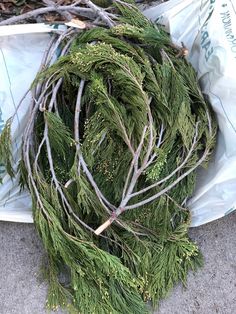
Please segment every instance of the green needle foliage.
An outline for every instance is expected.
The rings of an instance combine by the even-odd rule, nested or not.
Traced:
[[[12,118],[8,119],[2,132],[0,136],[0,164],[4,166],[5,166],[7,172],[13,179],[14,175],[14,171],[12,163],[12,154],[11,147],[12,143],[11,138],[11,124]]]
[[[120,17],[118,23],[110,29],[97,27],[84,31],[74,39],[67,54],[38,75],[33,87],[41,88],[41,94],[36,95],[31,118],[23,138],[22,159],[19,166],[24,183],[32,195],[34,220],[48,255],[47,275],[49,282],[49,294],[47,304],[50,309],[65,307],[69,313],[98,314],[143,314],[149,312],[146,302],[151,299],[154,308],[179,280],[185,284],[188,271],[196,269],[201,263],[201,255],[195,243],[190,240],[187,233],[191,218],[185,202],[193,194],[196,178],[196,168],[207,161],[214,145],[216,127],[212,114],[199,89],[194,71],[181,54],[181,47],[174,46],[165,32],[148,21],[134,5],[116,0],[114,7]],[[8,126],[1,136],[0,151],[10,173],[9,131]],[[105,223],[103,232],[98,228]]]

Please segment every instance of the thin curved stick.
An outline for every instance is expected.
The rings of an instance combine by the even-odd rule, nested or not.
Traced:
[[[197,142],[198,130],[198,125],[199,123],[196,124],[196,129],[195,134],[192,145],[186,157],[182,163],[171,173],[167,176],[159,181],[139,191],[132,194],[132,197],[139,195],[146,192],[155,187],[156,187],[161,184],[165,182],[175,175],[176,173],[182,169],[187,162],[191,156]]]
[[[147,130],[147,126],[145,126],[143,131],[139,145],[135,153],[132,161],[130,165],[130,166],[126,180],[123,190],[122,197],[122,199],[124,199],[127,193],[128,186],[132,172],[133,168],[137,171],[138,165],[138,163],[137,162],[141,152],[141,148],[142,148],[145,136]]]
[[[81,107],[81,100],[85,82],[84,80],[81,80],[78,92],[75,111],[74,124],[74,136],[76,144],[76,149],[78,156],[78,158],[85,173],[90,183],[94,189],[98,198],[99,198],[100,202],[108,213],[110,213],[110,209],[103,203],[105,202],[112,210],[116,209],[116,207],[111,204],[110,203],[101,192],[93,178],[91,173],[90,172],[82,155],[80,145],[79,127],[79,123]]]
[[[126,206],[126,210],[130,209],[134,209],[136,208],[144,205],[151,202],[157,198],[171,190],[174,186],[181,181],[198,167],[206,158],[209,153],[209,149],[206,149],[203,154],[202,156],[196,164],[191,168],[183,174],[171,184],[167,187],[158,193],[138,203],[131,205]]]
[[[15,24],[23,20],[29,19],[33,17],[35,17],[39,15],[55,11],[55,12],[59,12],[68,11],[72,10],[77,12],[77,14],[86,14],[94,12],[94,10],[87,8],[81,7],[77,7],[69,5],[70,6],[50,6],[37,9],[36,9],[20,15],[12,17],[1,22],[0,21],[0,26],[12,24]]]
[[[61,197],[62,201],[65,205],[64,204],[64,208],[68,215],[70,214],[71,215],[84,227],[90,231],[93,232],[94,230],[80,219],[74,212],[66,197],[63,192],[59,182],[56,176],[56,174],[54,168],[53,160],[51,150],[50,144],[48,136],[48,126],[46,120],[45,121],[45,127],[44,134],[46,145],[48,158],[50,170],[52,177],[53,183],[54,181],[55,186],[59,193]],[[69,214],[67,211],[68,208]]]
[[[111,29],[115,24],[109,16],[109,13],[108,13],[103,9],[93,3],[92,1],[88,0],[82,0],[81,4],[82,3],[86,4],[89,8],[91,8],[93,12],[97,14]]]

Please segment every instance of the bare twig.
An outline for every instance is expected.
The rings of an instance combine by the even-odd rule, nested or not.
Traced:
[[[47,98],[52,94],[55,89],[58,91],[59,87],[61,86],[62,80],[61,78],[57,83],[55,87],[54,85],[53,87],[54,81],[52,80],[55,75],[55,72],[54,74],[49,77],[49,78],[43,86],[43,90],[44,91],[40,92],[40,97],[36,100],[35,98],[34,100],[37,105],[38,103],[39,109],[40,111],[44,111],[46,110],[46,106]],[[58,47],[67,34],[71,32],[72,31],[68,30],[62,34],[58,39],[53,47],[51,42],[50,41],[49,48],[44,55],[40,71],[39,72],[50,64],[54,54],[55,54],[55,48],[59,48]],[[38,170],[38,161],[41,151],[42,148],[46,141],[45,135],[39,145],[38,150],[35,157],[34,166],[35,171],[37,175],[39,175]],[[72,37],[67,43],[61,52],[61,56],[65,55],[71,43],[74,38],[74,36],[72,36]],[[53,97],[54,101],[51,100],[49,105],[50,109],[51,109],[54,104],[55,107],[56,103],[56,96],[55,93]],[[45,95],[46,91],[52,86],[52,90]],[[54,38],[52,42],[55,42],[55,38]],[[36,87],[37,89],[37,86],[42,84],[38,84]]]
[[[203,154],[202,156],[194,166],[180,176],[171,184],[158,193],[138,203],[131,205],[126,206],[126,210],[131,209],[133,209],[144,205],[151,202],[169,191],[181,181],[198,167],[206,158],[209,153],[209,149],[206,149]]]
[[[153,122],[153,118],[151,112],[150,105],[151,101],[151,97],[146,104],[148,114],[149,126],[149,133],[150,131],[149,140],[147,151],[145,156],[141,167],[141,171],[143,171],[146,167],[150,157],[152,151],[155,144],[154,143],[155,140],[153,132],[153,127],[154,129]]]
[[[195,134],[192,145],[190,148],[188,153],[183,162],[172,172],[167,176],[159,181],[158,181],[151,185],[139,191],[132,194],[132,197],[139,195],[148,191],[151,189],[152,189],[165,182],[175,175],[175,174],[183,168],[191,156],[194,150],[195,146],[197,142],[198,132],[198,124],[200,123],[197,123],[196,126]]]
[[[165,193],[164,194],[170,201],[174,203],[176,207],[177,207],[181,210],[185,211],[188,209],[178,204],[169,194]]]
[[[75,214],[72,208],[63,192],[59,182],[56,175],[54,168],[53,160],[51,150],[51,148],[48,136],[48,126],[47,121],[45,118],[45,123],[44,136],[46,144],[48,158],[50,170],[52,177],[52,179],[54,183],[56,188],[60,195],[62,201],[65,206],[64,205],[64,210],[66,211],[68,215],[72,215],[81,225],[90,231],[93,232],[94,230],[89,226]]]
[[[36,16],[50,12],[57,11],[55,12],[60,12],[60,13],[72,10],[77,12],[77,14],[90,14],[95,11],[89,8],[79,7],[77,7],[69,5],[67,6],[50,6],[37,9],[36,9],[20,15],[12,17],[1,22],[0,21],[0,26],[12,24],[15,24],[23,20],[26,20]]]
[[[81,101],[82,93],[84,88],[85,82],[84,80],[81,80],[80,85],[78,92],[75,111],[74,124],[74,136],[76,144],[76,149],[78,156],[79,161],[90,183],[94,189],[98,198],[100,202],[107,212],[110,213],[110,209],[107,206],[114,210],[115,208],[105,197],[101,192],[93,178],[93,177],[87,166],[82,154],[80,146],[79,124],[79,123],[81,107]]]
[[[123,199],[124,199],[127,192],[127,190],[130,179],[133,169],[133,168],[135,169],[133,170],[137,172],[138,168],[138,159],[140,155],[141,149],[143,145],[144,140],[147,128],[145,125],[141,139],[139,145],[135,153],[132,161],[130,165],[130,166],[126,180],[123,191],[122,198]]]
[[[119,124],[121,128],[122,132],[124,136],[124,140],[129,149],[133,156],[134,156],[135,152],[130,139],[126,131],[125,127],[122,122],[120,118],[118,117]]]
[[[157,148],[159,148],[163,142],[163,139],[164,127],[162,123],[161,127],[158,140],[156,147]],[[149,167],[152,162],[153,162],[157,155],[156,153],[153,153],[151,157],[147,163],[146,168]]]
[[[29,187],[31,191],[32,191],[36,198],[37,202],[38,205],[48,220],[51,221],[51,218],[47,212],[42,202],[40,194],[38,190],[32,174],[32,172],[30,160],[30,134],[32,134],[34,122],[35,115],[37,114],[38,106],[34,104],[34,100],[32,99],[30,107],[32,110],[32,112],[24,133],[23,138],[23,157],[26,169],[27,169],[28,175]]]
[[[61,14],[65,19],[65,20],[70,21],[72,19],[72,15],[68,12],[64,11],[66,12],[55,11]],[[55,6],[55,2],[51,0],[43,0],[43,3],[47,6]],[[57,1],[56,6],[59,4]]]
[[[97,14],[109,27],[113,27],[115,24],[110,17],[108,13],[106,13],[106,11],[93,3],[92,1],[88,0],[82,0],[82,3],[87,5],[87,6],[93,10],[93,12]]]

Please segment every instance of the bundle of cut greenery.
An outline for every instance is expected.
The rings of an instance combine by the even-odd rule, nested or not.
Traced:
[[[30,119],[24,134],[21,160],[18,168],[21,173],[22,184],[27,186],[32,196],[34,220],[48,255],[47,275],[49,282],[48,308],[55,309],[59,306],[65,307],[69,313],[102,313],[142,314],[150,312],[145,302],[151,300],[154,308],[178,280],[185,282],[188,271],[201,264],[201,257],[197,247],[188,237],[187,232],[191,217],[185,203],[194,190],[197,167],[206,163],[214,143],[216,128],[211,112],[199,89],[193,69],[181,54],[182,48],[172,44],[167,33],[147,20],[133,4],[117,0],[113,4],[114,21],[100,8],[99,15],[110,27],[93,27],[78,34],[71,28],[52,45],[44,59],[43,68],[32,87],[33,96]],[[12,176],[10,146],[10,123],[0,137],[1,157]],[[56,63],[50,66],[51,57],[60,42],[61,56]]]

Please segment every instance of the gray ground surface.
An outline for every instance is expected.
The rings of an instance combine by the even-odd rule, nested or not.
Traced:
[[[168,299],[163,301],[159,309],[155,314],[183,314],[187,313],[196,314],[209,314],[213,313],[228,314],[236,314],[236,241],[235,237],[236,221],[236,213],[234,213],[218,221],[191,230],[191,237],[197,241],[202,250],[205,260],[205,266],[195,274],[190,274],[189,277],[187,291],[180,286],[176,287]],[[47,288],[46,284],[39,279],[39,271],[43,254],[43,250],[40,241],[37,236],[33,225],[0,222],[0,314],[45,314],[44,304],[46,297],[46,292]]]

